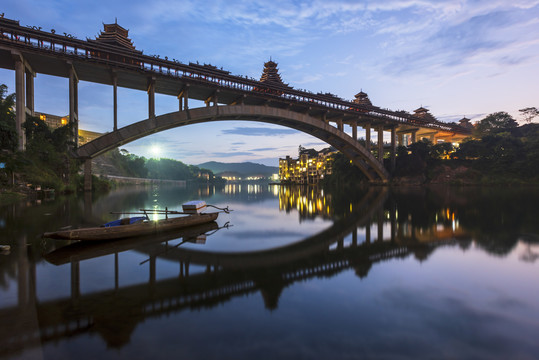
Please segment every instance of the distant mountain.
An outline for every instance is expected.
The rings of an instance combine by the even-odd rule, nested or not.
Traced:
[[[212,161],[196,165],[200,168],[211,170],[214,174],[218,175],[222,173],[237,173],[244,177],[253,176],[262,176],[267,177],[272,175],[278,173],[278,167],[267,166],[262,164],[258,164],[250,162],[238,163],[225,163]]]

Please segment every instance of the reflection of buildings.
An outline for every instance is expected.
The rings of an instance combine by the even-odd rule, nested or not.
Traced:
[[[53,130],[66,125],[69,123],[69,115],[64,116],[60,116],[49,114],[36,112],[36,117],[43,121]],[[86,130],[79,129],[78,131],[79,141],[79,145],[82,145],[95,139],[101,136],[103,134]]]
[[[305,149],[300,147],[299,159],[293,159],[288,156],[283,159],[279,159],[279,177],[282,182],[288,182],[296,184],[316,184],[327,175],[331,174],[335,150],[331,148],[326,148],[318,152],[313,149]]]
[[[332,218],[333,213],[333,209],[331,205],[331,195],[327,194],[325,195],[323,190],[317,188],[311,187],[283,186],[279,186],[279,210],[289,213],[293,210],[297,210],[300,215],[300,219],[309,218],[314,218],[319,215],[323,218]]]
[[[251,183],[229,183],[227,182],[222,191],[226,194],[235,194],[244,193],[252,195],[261,194],[267,192],[267,185],[263,184]]]

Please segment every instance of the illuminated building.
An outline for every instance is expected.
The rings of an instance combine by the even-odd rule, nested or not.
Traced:
[[[45,122],[49,128],[53,129],[53,130],[66,125],[69,123],[69,116],[60,116],[43,113],[40,113],[36,112],[36,117],[39,117],[39,119]]]
[[[36,117],[45,122],[48,127],[53,130],[66,125],[69,123],[69,115],[64,116],[60,116],[49,114],[36,112]],[[104,134],[96,132],[86,130],[78,129],[79,142],[79,146],[89,142]]]
[[[293,159],[288,156],[283,159],[279,159],[279,177],[282,182],[288,182],[296,184],[318,184],[323,177],[332,173],[332,165],[336,151],[332,148],[326,148],[318,152],[313,149],[300,148],[299,158]]]

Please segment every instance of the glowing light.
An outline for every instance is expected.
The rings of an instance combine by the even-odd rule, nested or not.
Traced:
[[[158,159],[161,154],[161,147],[158,145],[152,145],[150,149],[151,154]]]

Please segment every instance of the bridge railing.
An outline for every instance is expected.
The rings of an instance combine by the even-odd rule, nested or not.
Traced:
[[[470,134],[469,130],[457,125],[444,123],[436,120],[426,120],[410,114],[383,109],[375,106],[358,104],[329,94],[317,94],[288,87],[282,87],[264,83],[251,78],[234,75],[210,65],[184,64],[175,59],[162,58],[157,55],[145,55],[140,51],[124,49],[90,40],[80,40],[69,34],[59,35],[52,30],[48,32],[32,26],[23,27],[16,21],[0,18],[0,43],[7,42],[12,46],[20,48],[30,48],[39,52],[59,54],[80,59],[89,60],[131,70],[135,69],[167,76],[179,78],[188,82],[216,88],[225,88],[239,91],[251,95],[256,92],[257,96],[282,102],[295,103],[310,107],[316,107],[323,111],[335,110],[349,115],[378,120],[395,124],[403,124],[465,134]]]

